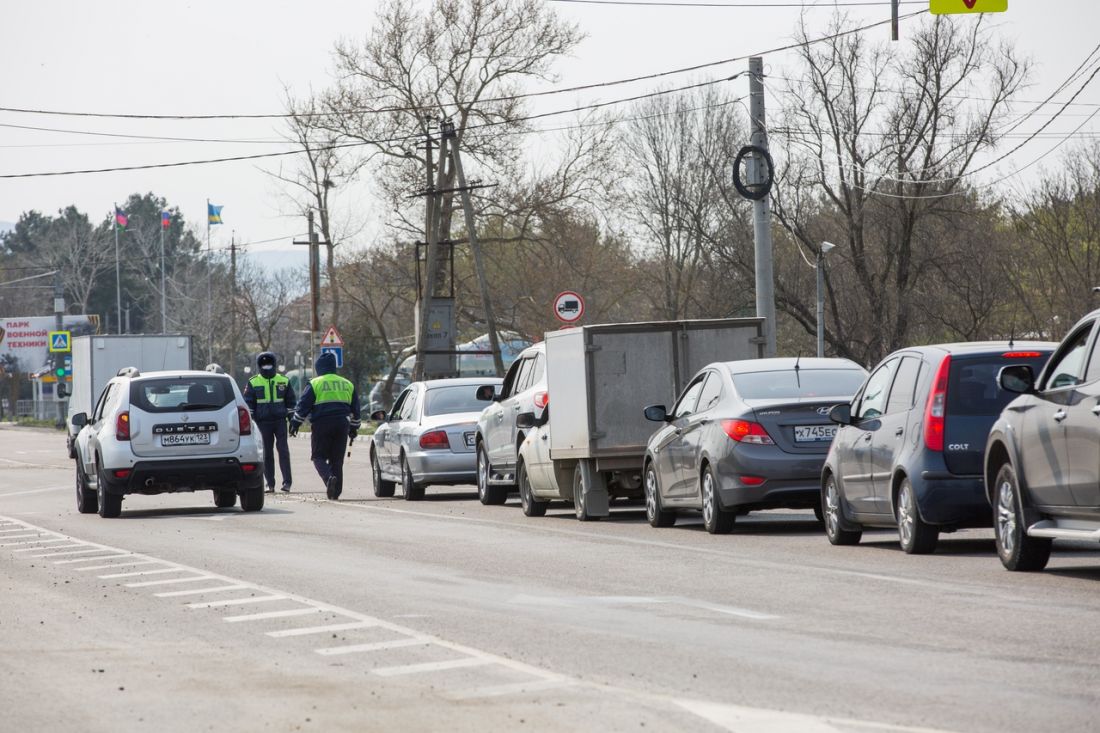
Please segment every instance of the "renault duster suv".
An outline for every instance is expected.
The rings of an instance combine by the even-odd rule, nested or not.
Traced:
[[[135,367],[123,368],[104,388],[91,415],[78,412],[71,420],[79,430],[75,442],[77,508],[82,513],[98,512],[101,517],[119,517],[124,495],[205,490],[212,490],[217,507],[233,507],[239,494],[243,511],[257,511],[263,508],[262,449],[254,431],[247,406],[235,382],[219,370],[140,373]]]

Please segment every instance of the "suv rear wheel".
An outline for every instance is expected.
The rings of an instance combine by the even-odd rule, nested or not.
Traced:
[[[994,515],[996,546],[1000,560],[1006,569],[1014,571],[1041,571],[1048,563],[1052,548],[1052,539],[1029,537],[1026,532],[1022,498],[1015,472],[1011,465],[1006,463],[999,469],[994,486]]]
[[[489,480],[491,472],[491,466],[483,443],[479,443],[477,447],[477,486],[479,499],[483,505],[497,505],[504,504],[507,499],[507,487],[490,485]]]
[[[525,464],[522,459],[518,462],[517,471],[517,481],[519,488],[521,507],[525,516],[532,517],[544,516],[550,503],[547,501],[536,499],[533,494],[531,484]]]
[[[235,506],[237,499],[236,491],[214,491],[214,499],[216,507],[221,508],[230,508]]]
[[[122,495],[118,494],[114,494],[107,491],[107,483],[105,473],[101,466],[97,466],[97,487],[98,509],[99,516],[103,518],[116,518],[121,515]]]
[[[259,487],[243,491],[240,495],[241,509],[246,512],[262,511],[264,504],[264,489],[262,483]]]
[[[84,514],[91,514],[98,512],[98,498],[96,490],[89,488],[87,478],[78,459],[75,462],[75,476],[78,512]]]
[[[933,526],[925,523],[920,516],[915,497],[915,493],[908,478],[903,478],[898,490],[896,517],[898,524],[899,538],[902,549],[908,554],[928,554],[934,552],[939,539],[939,530]]]

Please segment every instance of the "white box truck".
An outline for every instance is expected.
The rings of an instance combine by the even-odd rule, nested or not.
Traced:
[[[67,415],[68,446],[70,457],[74,457],[73,442],[77,430],[72,423],[72,416],[81,412],[91,414],[97,399],[108,381],[123,368],[133,366],[141,371],[186,370],[192,368],[192,337],[188,335],[91,335],[72,338],[72,382]]]

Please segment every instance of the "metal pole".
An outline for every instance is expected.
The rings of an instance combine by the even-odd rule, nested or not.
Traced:
[[[819,250],[817,254],[816,261],[817,301],[817,355],[819,358],[824,357],[824,276],[823,272],[824,260],[823,253]]]
[[[64,426],[66,417],[63,407],[63,394],[65,382],[63,371],[65,357],[65,353],[55,352],[53,358],[54,375],[56,379],[55,388],[55,393],[57,413],[56,418],[56,427]],[[64,293],[61,271],[59,269],[54,276],[54,297],[55,331],[64,331],[63,316],[65,310]]]
[[[765,357],[774,357],[776,353],[776,317],[774,291],[772,234],[769,196],[754,202],[755,279],[756,291],[756,315],[765,319]],[[763,80],[763,62],[761,57],[751,57],[749,61],[750,83],[750,102],[751,144],[767,150],[768,146],[765,118],[765,106]],[[755,156],[752,177],[755,184],[762,183],[762,173],[766,170],[765,161]]]
[[[115,202],[112,218],[114,224],[115,240],[116,274],[116,303],[117,325],[117,333],[122,334],[122,316],[121,293],[120,265],[119,244],[119,224],[117,216],[118,208]]]
[[[210,229],[210,200],[207,199],[207,268],[208,272],[207,283],[208,287],[207,302],[208,355],[207,364],[214,363],[213,349],[214,351],[214,330],[212,306],[212,278],[213,274]]]
[[[167,331],[166,305],[166,295],[165,256],[164,225],[162,219],[160,237],[160,264],[161,286],[161,306],[162,324],[161,333],[165,334]]]
[[[307,212],[309,240],[309,266],[311,309],[311,328],[310,345],[311,351],[316,358],[319,349],[318,342],[320,328],[319,313],[319,262],[318,239],[314,230],[314,213],[311,207]]]
[[[891,41],[899,41],[899,0],[891,0],[891,9],[892,13],[891,20]]]

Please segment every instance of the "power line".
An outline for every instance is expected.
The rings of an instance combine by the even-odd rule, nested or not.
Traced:
[[[857,7],[861,6],[888,7],[892,4],[887,0],[848,0],[840,2],[830,2],[824,5],[810,2],[777,2],[773,3],[755,2],[689,2],[629,0],[548,0],[552,2],[575,4],[668,7],[705,7],[779,9],[791,8],[814,9],[828,9],[836,7]],[[922,0],[901,0],[898,5],[928,5]]]

